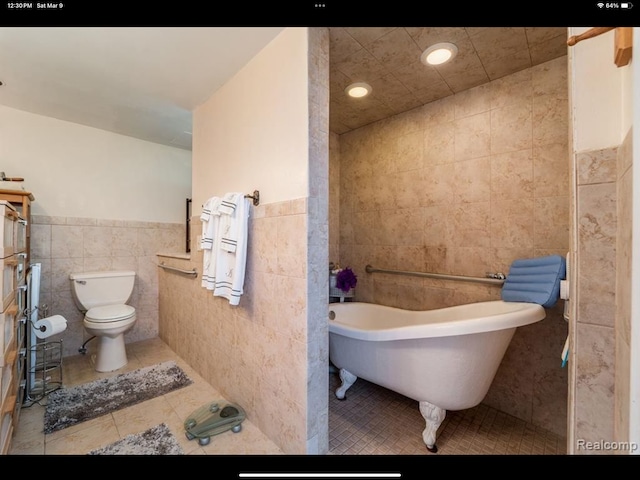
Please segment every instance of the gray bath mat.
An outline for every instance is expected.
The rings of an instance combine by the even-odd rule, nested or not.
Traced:
[[[184,452],[174,436],[171,432],[166,424],[162,423],[143,432],[129,435],[111,444],[101,448],[90,451],[87,455],[184,455]]]
[[[156,397],[191,384],[193,382],[175,362],[169,361],[160,364],[113,376],[70,388],[59,389],[49,394],[44,416],[44,433],[48,434],[68,427]]]

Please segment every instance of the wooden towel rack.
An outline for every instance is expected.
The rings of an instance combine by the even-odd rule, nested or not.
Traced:
[[[632,27],[594,27],[584,33],[570,37],[567,42],[567,46],[574,46],[580,41],[592,38],[615,29],[614,48],[614,62],[617,67],[627,66],[632,57],[632,37],[633,31]]]

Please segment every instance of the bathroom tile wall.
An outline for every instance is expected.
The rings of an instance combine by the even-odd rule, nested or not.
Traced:
[[[499,298],[500,290],[495,286],[403,276],[365,273],[365,266],[483,277],[487,271],[507,273],[512,260],[553,254],[566,255],[569,248],[569,185],[567,56],[565,56],[342,135],[331,143],[331,156],[339,154],[339,263],[352,268],[358,276],[356,300],[412,309],[430,309]],[[565,437],[566,433],[567,374],[559,359],[569,327],[562,317],[563,301],[559,301],[542,322],[518,329],[484,403]]]
[[[615,356],[615,403],[614,426],[615,440],[623,442],[629,441],[629,420],[631,405],[629,398],[631,394],[630,377],[631,305],[632,298],[631,281],[631,264],[633,213],[631,208],[633,198],[632,135],[634,129],[630,129],[616,155],[617,192],[616,277]]]
[[[325,28],[308,28],[309,125],[309,141],[308,176],[309,196],[307,202],[306,231],[306,257],[300,260],[307,264],[306,289],[307,380],[306,387],[306,454],[326,454],[329,450],[329,400],[326,394],[326,387],[329,381],[328,360],[328,290],[329,274],[328,270],[329,256],[329,185],[330,179],[329,156],[329,104],[330,100],[329,73],[329,30]]]
[[[630,376],[631,348],[631,303],[633,295],[631,289],[631,261],[633,214],[631,206],[633,202],[633,156],[632,141],[633,129],[630,129],[620,147],[616,156],[617,210],[618,219],[616,241],[616,294],[615,347],[615,407],[614,424],[615,440],[623,442],[629,442],[629,432],[631,403],[629,398],[631,394]]]
[[[576,158],[577,192],[577,274],[578,306],[575,336],[575,367],[577,373],[574,392],[576,424],[575,428],[576,454],[591,454],[599,452],[583,448],[583,441],[591,442],[614,438],[614,397],[616,330],[616,271],[617,205],[617,166],[618,148],[614,147],[595,151],[578,153]],[[599,453],[607,453],[606,449]]]
[[[158,335],[158,310],[157,253],[164,251],[185,251],[185,225],[181,224],[70,217],[56,217],[32,215],[31,244],[32,263],[41,263],[40,317],[59,314],[67,318],[67,328],[63,333],[50,337],[50,341],[63,340],[63,356],[77,355],[79,347],[89,338],[82,325],[83,316],[74,303],[71,293],[69,274],[73,272],[120,269],[134,270],[137,274],[133,293],[129,303],[137,309],[137,320],[133,327],[125,336],[126,343],[152,338]],[[95,342],[88,342],[87,347],[89,354],[94,353]]]
[[[300,199],[253,207],[249,220],[249,239],[244,292],[238,306],[230,306],[227,300],[217,297],[201,286],[201,276],[196,279],[164,271],[159,273],[159,336],[227,399],[239,403],[259,429],[264,432],[287,453],[305,453],[300,449],[306,443],[305,406],[299,401],[306,398],[307,378],[307,364],[290,361],[301,356],[306,358],[307,344],[307,285],[306,244],[299,240],[307,235],[307,199]],[[167,264],[189,270],[194,268],[202,273],[202,251],[191,251],[191,259],[164,258]],[[192,246],[201,231],[200,217],[192,217]]]
[[[339,135],[335,133],[330,133],[329,142],[329,149],[330,153],[329,158],[329,249],[329,259],[334,262],[339,260],[340,218],[340,156]]]
[[[573,394],[575,398],[575,441],[574,450],[576,454],[609,454],[609,450],[584,448],[587,442],[616,441],[629,441],[630,349],[631,292],[629,280],[631,276],[632,198],[632,151],[631,147],[632,129],[620,146],[576,154],[577,198],[578,272],[578,306],[575,337],[576,380]],[[614,453],[628,453],[622,448]]]

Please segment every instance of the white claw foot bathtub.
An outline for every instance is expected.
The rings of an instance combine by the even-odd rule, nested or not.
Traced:
[[[546,318],[543,306],[534,303],[506,302],[497,300],[424,311],[413,311],[361,302],[329,304],[329,354],[331,362],[338,368],[342,383],[335,393],[337,399],[345,399],[347,390],[359,377],[418,401],[421,414],[427,423],[422,435],[427,450],[437,453],[436,434],[448,410],[460,410],[474,407],[484,399],[517,327],[534,323]]]

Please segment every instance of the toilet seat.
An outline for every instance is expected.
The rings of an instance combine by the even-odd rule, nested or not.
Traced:
[[[119,305],[109,305],[94,307],[88,310],[85,315],[85,320],[96,323],[106,323],[117,322],[128,319],[135,315],[135,308],[129,305],[121,304]]]

